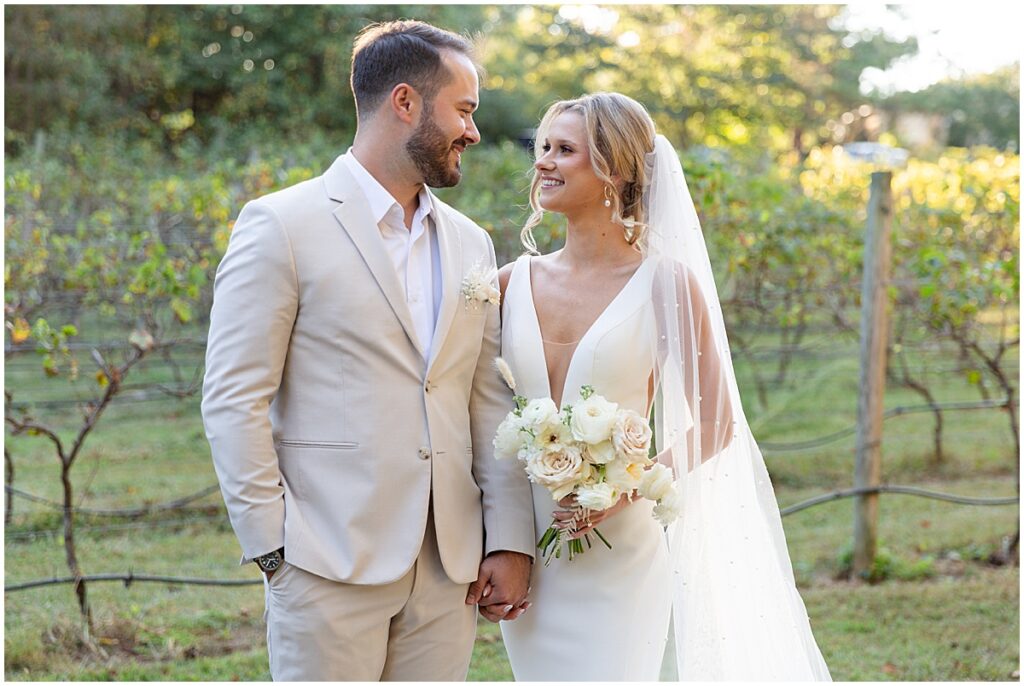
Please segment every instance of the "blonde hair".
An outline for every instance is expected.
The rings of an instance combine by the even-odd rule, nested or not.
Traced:
[[[646,227],[643,223],[642,196],[645,183],[645,155],[653,151],[656,130],[652,119],[644,106],[635,100],[619,93],[600,92],[554,103],[548,108],[537,129],[535,154],[538,160],[543,154],[538,144],[546,138],[554,119],[566,112],[577,112],[583,117],[587,138],[586,142],[594,172],[612,190],[611,197],[611,221],[633,231],[627,240],[642,250],[646,241]],[[533,210],[521,233],[521,242],[530,254],[539,254],[531,230],[543,220],[544,210],[539,204],[540,174],[535,168],[529,193],[530,205]],[[621,190],[616,185],[611,176],[619,176],[622,184]]]

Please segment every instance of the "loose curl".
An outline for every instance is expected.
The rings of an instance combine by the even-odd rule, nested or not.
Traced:
[[[583,117],[593,172],[607,185],[616,190],[612,194],[611,219],[626,230],[627,240],[643,252],[646,246],[647,227],[644,223],[642,203],[643,190],[647,181],[645,171],[645,155],[652,152],[654,147],[655,126],[645,107],[635,100],[619,93],[598,92],[571,100],[559,101],[550,106],[538,126],[536,140],[541,141],[546,138],[554,119],[566,112],[577,112]],[[535,168],[529,196],[532,212],[521,232],[521,242],[530,254],[539,254],[531,230],[543,220],[544,211],[539,202],[541,175]],[[538,159],[543,154],[539,146],[534,150]],[[621,178],[619,185],[613,181],[613,175]]]

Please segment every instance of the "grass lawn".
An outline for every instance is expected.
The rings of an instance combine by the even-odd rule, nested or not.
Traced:
[[[818,641],[836,680],[1008,680],[1019,666],[1019,569],[990,565],[986,560],[1018,526],[1017,507],[968,507],[912,497],[881,496],[880,537],[890,579],[873,587],[836,578],[852,529],[853,500],[836,501],[789,516],[784,521],[794,567]],[[98,633],[95,649],[85,647],[79,634],[76,604],[70,585],[5,594],[4,668],[7,680],[267,680],[262,587],[218,588],[145,583],[94,583],[88,587]],[[168,500],[199,490],[215,480],[195,398],[116,404],[103,418],[72,472],[79,506],[120,507]],[[85,573],[126,572],[224,578],[255,578],[255,569],[237,567],[238,548],[217,493],[187,509],[135,520],[80,517],[78,554]],[[1015,491],[1014,458],[1004,413],[990,410],[946,414],[945,459],[939,464],[931,458],[931,417],[924,413],[887,421],[883,446],[884,480],[952,493],[983,496],[1010,495]],[[747,413],[759,441],[795,442],[842,429],[856,421],[856,357],[794,359],[786,383],[773,388],[767,409],[756,406],[748,367],[737,364]],[[16,498],[13,521],[5,527],[5,584],[66,574],[58,513],[43,505]],[[765,455],[781,506],[852,484],[853,437],[814,450]],[[60,495],[58,463],[43,438],[6,436],[18,488],[52,499]],[[511,680],[511,674],[496,625],[480,622],[470,680]],[[19,398],[68,396],[63,387],[40,379],[36,365],[16,357],[6,370],[7,387]],[[977,399],[978,392],[951,374],[933,384],[939,400]],[[74,414],[47,409],[36,416],[59,422],[66,437],[74,429]],[[922,402],[913,393],[891,387],[886,407]],[[141,367],[135,381],[169,380],[166,366]]]

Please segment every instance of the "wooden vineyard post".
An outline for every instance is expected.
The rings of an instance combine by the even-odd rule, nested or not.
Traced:
[[[881,479],[881,447],[888,327],[888,288],[891,274],[892,172],[873,172],[871,176],[870,194],[864,251],[860,345],[860,369],[855,474],[855,487],[860,488],[879,486]],[[857,496],[855,507],[853,573],[858,578],[869,578],[876,554],[879,493],[868,493]]]

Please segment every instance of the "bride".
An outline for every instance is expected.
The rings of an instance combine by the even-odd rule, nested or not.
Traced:
[[[681,501],[680,518],[665,531],[652,516],[652,502],[623,495],[613,507],[577,522],[571,497],[555,503],[544,487],[532,485],[537,537],[555,520],[580,538],[597,526],[613,548],[596,545],[570,561],[565,557],[534,566],[529,612],[500,626],[516,680],[658,680],[672,617],[678,675],[683,680],[830,680],[794,582],[776,500],[761,456],[742,411],[714,280],[699,223],[676,153],[640,103],[617,93],[598,93],[552,105],[538,127],[535,172],[530,194],[533,212],[521,236],[529,254],[500,269],[503,326],[502,353],[518,384],[517,392],[529,398],[551,397],[559,407],[578,401],[584,384],[623,408],[654,416],[657,460],[673,469]],[[568,221],[564,248],[539,256],[531,232],[547,211],[561,213]]]

